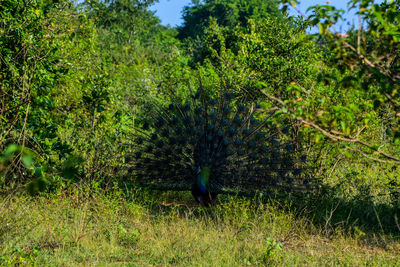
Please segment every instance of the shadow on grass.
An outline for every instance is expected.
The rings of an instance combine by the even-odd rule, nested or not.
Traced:
[[[359,193],[351,198],[347,198],[338,196],[338,189],[333,187],[327,187],[317,194],[309,196],[294,204],[297,208],[306,210],[306,215],[313,223],[322,227],[328,230],[334,230],[339,227],[344,230],[352,232],[363,232],[367,234],[385,234],[395,236],[399,236],[400,232],[400,223],[398,219],[400,214],[400,206],[388,200],[382,203],[375,203],[371,195],[364,193]]]
[[[230,202],[235,201],[246,203],[247,207],[255,212],[259,209],[260,205],[265,206],[272,205],[279,209],[289,214],[293,214],[297,219],[304,219],[310,222],[328,236],[340,230],[353,235],[387,235],[396,238],[400,238],[400,206],[392,203],[375,203],[370,195],[366,194],[360,194],[350,198],[340,197],[337,188],[324,186],[324,189],[312,194],[295,194],[259,196],[251,196],[220,195],[217,206],[223,206]],[[181,191],[177,192],[171,191],[162,191],[134,188],[134,194],[131,188],[124,185],[126,196],[134,201],[138,201],[146,207],[151,214],[155,216],[172,212],[178,213],[185,216],[190,212],[190,216],[199,217],[206,215],[210,217],[214,216],[214,211],[217,207],[205,208],[199,206],[188,191]]]

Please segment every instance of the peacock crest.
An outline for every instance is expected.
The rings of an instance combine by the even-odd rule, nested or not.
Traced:
[[[290,124],[279,120],[276,110],[267,112],[258,104],[236,99],[231,92],[223,91],[215,98],[206,96],[201,87],[196,94],[190,93],[190,100],[185,102],[171,93],[171,104],[164,108],[156,105],[138,130],[134,141],[135,145],[130,172],[136,183],[147,187],[164,190],[191,190],[194,197],[198,202],[206,206],[214,204],[219,193],[242,193],[246,194],[267,193],[274,190],[281,191],[303,191],[312,188],[311,180],[303,174],[306,167],[306,157],[300,153],[294,142],[290,138]]]

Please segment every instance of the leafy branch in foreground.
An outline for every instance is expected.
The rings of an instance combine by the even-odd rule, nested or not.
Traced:
[[[309,10],[313,12],[308,18],[312,25],[326,25],[317,36],[320,41],[324,41],[332,50],[334,55],[332,61],[339,69],[348,70],[347,78],[359,80],[362,88],[366,91],[373,92],[372,100],[376,109],[380,107],[392,109],[396,115],[392,119],[392,131],[395,139],[400,139],[400,130],[399,126],[400,118],[400,62],[399,58],[400,50],[400,1],[384,1],[379,4],[375,4],[373,0],[352,0],[347,3],[350,9],[358,9],[359,22],[358,29],[353,28],[346,34],[337,33],[334,29],[334,23],[338,20],[332,20],[332,18],[337,16],[342,11],[328,5],[310,7]],[[358,88],[353,88],[353,90],[358,90]]]
[[[360,136],[361,132],[366,128],[364,127],[360,128],[354,136],[347,135],[347,134],[330,129],[326,129],[318,124],[312,121],[308,120],[296,115],[294,110],[287,105],[283,100],[276,97],[268,94],[263,91],[264,95],[268,97],[271,100],[278,103],[283,107],[279,108],[283,113],[288,113],[292,115],[297,120],[307,127],[313,127],[325,136],[329,138],[334,141],[341,141],[353,144],[359,144],[369,149],[375,153],[386,158],[392,160],[390,161],[384,160],[377,158],[371,156],[365,152],[359,149],[356,149],[357,152],[370,159],[381,162],[388,163],[400,163],[400,158],[397,157],[385,152],[381,151],[375,146],[364,141],[360,140]]]

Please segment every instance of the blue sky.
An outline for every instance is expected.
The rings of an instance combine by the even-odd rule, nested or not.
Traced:
[[[167,25],[176,26],[182,24],[181,13],[184,6],[189,4],[192,2],[189,0],[158,0],[160,1],[149,8],[155,12],[156,16],[160,17],[162,25]],[[327,0],[300,0],[300,4],[295,7],[303,13],[307,16],[306,9],[312,5],[321,4],[326,4]],[[354,9],[353,12],[345,15],[347,22],[339,26],[335,31],[342,32],[349,27],[347,24],[348,23],[357,25],[358,20],[354,13]],[[330,4],[342,9],[347,10],[347,0],[330,0]],[[290,13],[294,15],[299,14],[292,8],[290,8]]]

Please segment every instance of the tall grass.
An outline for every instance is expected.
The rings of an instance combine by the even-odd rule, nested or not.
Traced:
[[[316,220],[309,216],[307,211],[294,203],[274,200],[264,201],[253,199],[228,196],[222,197],[218,206],[207,209],[199,207],[191,199],[191,195],[184,193],[163,193],[140,191],[123,191],[115,187],[112,193],[106,193],[99,188],[87,187],[75,187],[45,196],[33,198],[23,194],[0,197],[0,265],[13,265],[17,264],[42,266],[47,265],[59,266],[76,265],[86,266],[90,265],[163,266],[210,266],[319,265],[374,265],[395,266],[400,264],[400,245],[395,235],[377,231],[366,232],[356,224],[351,228],[333,224],[328,212],[326,217]]]

